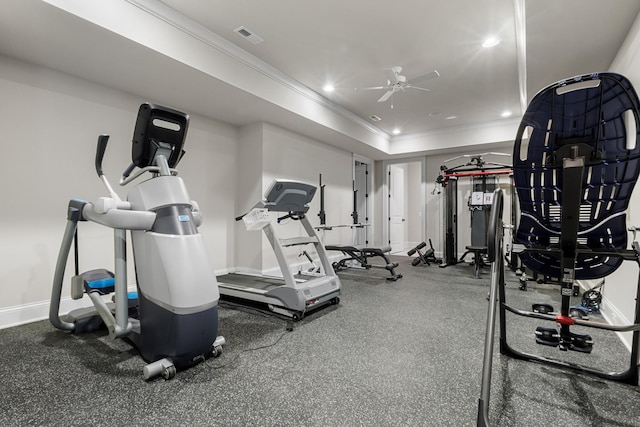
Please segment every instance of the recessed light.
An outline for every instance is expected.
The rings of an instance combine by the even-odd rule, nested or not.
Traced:
[[[457,116],[453,115],[449,116],[448,116],[444,119],[447,120],[452,120],[457,118]]]
[[[395,128],[395,130],[394,128],[392,132],[393,134],[394,135],[398,135],[402,132],[401,131],[399,128]]]
[[[510,117],[513,113],[510,111],[504,111],[501,113],[501,117],[506,118],[506,117]]]
[[[381,118],[379,116],[375,115],[371,115],[370,114],[369,119],[375,122],[380,121],[381,121]]]
[[[482,46],[486,48],[491,47],[493,47],[499,44],[500,42],[500,40],[496,37],[492,36],[487,38],[486,38],[483,43]]]
[[[333,92],[335,89],[335,87],[331,84],[325,84],[322,89],[326,92]]]

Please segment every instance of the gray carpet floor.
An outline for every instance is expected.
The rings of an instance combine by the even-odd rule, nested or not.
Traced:
[[[225,302],[221,304],[219,333],[228,340],[223,355],[180,372],[169,382],[161,378],[146,382],[141,378],[144,362],[125,340],[111,341],[105,331],[78,336],[56,330],[46,320],[0,331],[0,426],[73,426],[78,425],[143,426],[475,426],[482,365],[489,271],[483,271],[480,279],[474,279],[470,265],[462,264],[441,269],[436,265],[412,267],[408,257],[395,257],[405,278],[388,283],[384,270],[348,270],[340,273],[344,290],[339,304],[314,312],[292,326],[288,320]],[[579,425],[584,426],[640,426],[640,394],[638,388],[502,356],[495,348],[490,419],[495,426]],[[629,354],[614,333],[590,331],[595,341],[593,354],[585,355],[535,345],[533,332],[539,321],[509,317],[509,341],[516,348],[547,353],[611,370],[622,370],[628,365]],[[526,310],[532,301],[549,302],[558,292],[531,285],[528,292],[519,291],[516,277],[508,272],[507,292],[515,304]]]

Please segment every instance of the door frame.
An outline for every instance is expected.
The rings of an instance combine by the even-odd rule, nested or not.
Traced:
[[[426,209],[427,181],[426,168],[427,160],[426,156],[413,157],[385,160],[382,161],[382,170],[385,176],[382,185],[382,219],[382,234],[383,246],[390,245],[390,238],[389,205],[388,203],[390,191],[389,184],[389,175],[390,165],[395,164],[413,163],[418,162],[421,166],[421,171],[420,175],[421,179],[420,188],[420,207],[421,216],[420,227],[421,235],[417,239],[424,239],[426,232]],[[405,212],[406,218],[411,212]]]
[[[388,166],[389,170],[387,176],[390,192],[387,202],[389,213],[388,221],[389,225],[389,240],[388,245],[391,249],[390,253],[393,254],[404,252],[406,246],[410,221],[407,217],[409,201],[408,184],[409,172],[409,163],[393,164]]]
[[[356,162],[362,163],[367,165],[367,174],[365,180],[367,195],[365,201],[365,213],[359,212],[360,222],[370,224],[365,227],[365,231],[364,234],[367,247],[373,245],[374,227],[374,177],[374,161],[368,158],[358,155],[354,153],[352,161],[352,182],[355,182],[355,168]]]

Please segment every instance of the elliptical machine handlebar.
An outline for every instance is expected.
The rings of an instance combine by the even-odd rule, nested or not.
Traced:
[[[122,186],[126,185],[140,176],[146,172],[155,173],[162,175],[179,175],[176,169],[165,167],[162,166],[166,164],[166,157],[160,154],[155,160],[163,159],[160,166],[149,166],[136,170],[136,172],[131,175],[132,170],[136,167],[134,163],[131,163],[123,173],[119,183]]]
[[[167,166],[167,156],[157,153],[153,160],[156,165],[144,167],[138,170],[132,175],[131,174],[136,167],[135,162],[130,163],[127,168],[123,171],[119,184],[123,186],[134,180],[145,172],[158,173],[161,175],[176,175],[179,173],[174,169]],[[102,169],[102,163],[110,135],[106,134],[102,134],[98,138],[96,153],[95,164],[96,171],[99,177],[103,182],[111,196],[119,201],[120,199],[112,188],[105,176]],[[162,156],[163,160],[158,159]]]
[[[110,136],[107,134],[103,134],[98,137],[98,140],[96,150],[95,164],[96,172],[99,178],[103,183],[111,197],[118,202],[122,201],[117,193],[114,191],[105,175],[104,174],[102,168],[102,163],[108,142]]]
[[[98,177],[101,177],[103,174],[102,167],[102,163],[106,148],[110,135],[106,134],[101,134],[98,138],[95,161],[95,166]]]

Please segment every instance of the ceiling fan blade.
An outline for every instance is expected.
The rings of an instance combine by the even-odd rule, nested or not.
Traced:
[[[390,83],[391,84],[397,83],[398,81],[397,75],[394,71],[393,69],[384,69],[383,71],[385,75],[385,76]]]
[[[389,99],[394,92],[393,90],[389,90],[376,102],[384,102]]]
[[[421,90],[429,93],[430,89],[420,87],[409,84],[405,87],[408,88]]]
[[[436,70],[434,70],[430,72],[416,77],[410,80],[410,83],[414,83],[422,81],[424,81],[436,78],[440,76],[439,72]]]
[[[378,86],[374,87],[368,87],[360,88],[360,90],[375,90],[388,89],[388,87],[384,86]]]

